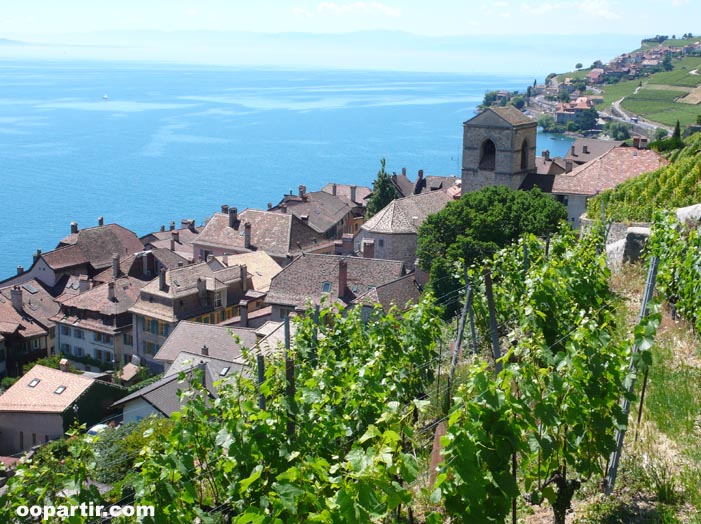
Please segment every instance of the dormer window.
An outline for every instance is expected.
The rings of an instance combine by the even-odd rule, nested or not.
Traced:
[[[58,387],[57,387],[53,394],[59,395],[63,393],[67,388],[67,387],[62,385]]]
[[[40,383],[40,379],[34,378],[36,379],[32,379],[28,385],[28,387],[34,388]]]

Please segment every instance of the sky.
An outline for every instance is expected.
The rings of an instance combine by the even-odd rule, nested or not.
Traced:
[[[336,0],[330,1],[308,0],[63,0],[23,0],[4,3],[0,23],[0,34],[17,37],[117,30],[159,30],[168,31],[191,30],[331,33],[370,30],[399,30],[422,35],[509,34],[545,34],[550,32],[574,34],[615,33],[636,34],[670,34],[699,31],[684,21],[701,20],[701,3],[697,0],[494,0],[490,1],[476,0]]]
[[[111,0],[24,0],[5,3],[0,18],[0,39],[18,40],[30,44],[23,46],[0,45],[0,59],[74,59],[159,61],[234,66],[350,68],[420,71],[548,74],[573,70],[573,61],[589,65],[596,59],[605,61],[639,46],[641,38],[661,34],[700,33],[701,29],[687,22],[701,20],[700,0],[433,0]]]

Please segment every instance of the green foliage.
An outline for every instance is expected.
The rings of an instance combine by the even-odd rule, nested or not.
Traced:
[[[489,91],[485,93],[482,103],[482,107],[488,107],[494,104],[497,100],[497,91]]]
[[[490,186],[478,191],[464,194],[459,201],[451,202],[440,212],[430,216],[419,229],[417,254],[421,268],[431,272],[431,287],[439,298],[456,289],[457,279],[449,277],[456,264],[470,264],[491,256],[499,249],[518,239],[522,234],[531,233],[543,236],[554,232],[566,217],[566,209],[548,195],[537,189],[529,191],[516,191],[503,186]],[[446,310],[446,315],[450,315],[457,309],[454,305]],[[441,288],[437,287],[434,282],[441,283]]]
[[[4,377],[0,382],[0,389],[2,390],[6,390],[10,388],[19,378],[20,377]]]
[[[652,234],[648,242],[649,254],[660,257],[660,265],[657,278],[657,288],[674,308],[675,312],[690,323],[694,328],[696,333],[701,332],[701,267],[698,254],[701,250],[701,238],[697,224],[681,225],[677,222],[676,217],[672,212],[656,214]]]
[[[685,148],[672,153],[670,164],[650,173],[643,174],[595,197],[588,201],[588,212],[590,216],[600,216],[601,200],[604,200],[606,217],[616,221],[651,221],[656,210],[671,209],[692,205],[701,202],[701,164],[699,160],[699,150],[701,146],[701,134],[693,134],[687,140]]]
[[[158,374],[151,376],[147,376],[142,380],[132,385],[127,388],[128,393],[132,393],[156,382],[162,378],[164,374]],[[143,374],[140,369],[139,375],[143,376],[148,374],[147,369]],[[145,367],[141,369],[146,369]]]
[[[561,133],[565,131],[564,126],[558,125],[554,116],[550,114],[545,113],[540,116],[538,120],[538,124],[544,132]]]
[[[669,136],[669,132],[664,128],[660,127],[655,131],[654,139],[655,137],[655,141],[659,141],[663,140]]]
[[[604,126],[603,131],[615,140],[625,140],[630,139],[631,135],[632,126],[623,122],[612,120],[607,122]]]
[[[593,108],[589,108],[580,112],[577,116],[576,121],[580,129],[587,130],[594,129],[596,126],[598,118],[598,114],[597,110]]]
[[[366,216],[368,219],[381,210],[399,196],[392,182],[391,175],[385,171],[385,158],[380,160],[381,168],[373,184],[373,188],[372,193],[368,201]]]
[[[511,105],[512,105],[518,109],[522,109],[526,105],[525,100],[523,96],[516,96],[510,101]]]
[[[577,63],[575,66],[576,69],[579,70],[583,68],[583,64],[581,63]]]
[[[663,89],[642,88],[638,93],[627,95],[620,105],[626,110],[653,121],[672,126],[678,119],[684,126],[693,123],[698,112],[697,106],[679,102],[680,98],[686,95],[687,91],[680,88],[671,87]]]

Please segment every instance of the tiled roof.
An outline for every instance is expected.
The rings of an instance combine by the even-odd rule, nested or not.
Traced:
[[[0,395],[0,412],[9,412],[62,413],[78,399],[96,381],[77,374],[57,370],[40,365],[35,365],[12,386],[4,394]],[[66,388],[59,394],[55,393],[61,385]],[[35,380],[39,380],[33,388],[30,384]]]
[[[413,274],[409,274],[394,281],[376,287],[370,290],[353,301],[356,304],[360,304],[373,307],[376,304],[380,304],[386,313],[393,305],[402,310],[406,309],[409,304],[414,304],[418,303],[421,297],[421,293],[417,285]]]
[[[302,222],[291,213],[285,214],[251,209],[247,209],[238,214],[238,219],[233,228],[229,226],[229,216],[221,213],[215,213],[200,234],[193,242],[199,245],[210,246],[241,252],[246,250],[244,246],[244,224],[248,221],[251,225],[251,250],[262,250],[272,256],[283,258],[290,253],[299,251],[298,242],[302,246],[308,246],[314,243],[325,241],[324,237]]]
[[[612,188],[625,181],[647,172],[655,171],[669,162],[653,150],[641,150],[629,147],[617,147],[586,164],[579,166],[569,173],[557,175],[553,187],[553,193],[566,194],[594,195],[601,191]]]
[[[410,180],[404,173],[398,174],[393,174],[391,178],[397,192],[403,197],[410,196],[414,194],[415,183]]]
[[[257,337],[254,329],[221,327],[216,325],[182,321],[175,328],[154,357],[156,361],[173,362],[181,352],[200,354],[203,346],[207,346],[209,356],[231,362],[241,361],[241,347],[251,348],[256,344]]]
[[[246,265],[248,274],[252,279],[253,289],[260,291],[268,291],[271,279],[281,271],[281,267],[264,251],[255,251],[257,252],[244,253],[232,255],[227,255],[228,265]],[[221,262],[224,257],[216,257]]]
[[[16,332],[25,338],[41,335],[46,335],[47,331],[36,321],[31,317],[27,315],[24,312],[20,313],[12,306],[10,299],[6,299],[4,296],[0,296],[0,333],[11,334]]]
[[[25,315],[33,319],[45,327],[52,327],[54,322],[49,319],[54,315],[57,314],[60,308],[53,298],[41,283],[35,279],[19,285],[22,292],[23,306],[23,310]],[[2,297],[9,302],[11,299],[11,290],[12,286],[0,290]]]
[[[577,138],[572,145],[564,159],[571,160],[579,164],[585,163],[598,157],[616,147],[622,146],[625,142],[619,141],[582,138],[581,138]],[[586,147],[587,152],[584,151]]]
[[[369,289],[395,280],[404,274],[403,262],[398,261],[327,255],[308,254],[297,258],[273,278],[266,300],[270,304],[292,305],[304,308],[309,300],[313,304],[319,304],[326,296],[330,303],[341,302],[346,304]],[[339,262],[344,259],[347,264],[347,286],[339,298]]]
[[[200,354],[187,352],[181,352],[171,364],[165,376],[176,375],[189,369],[194,365],[206,364],[207,375],[204,379],[212,384],[217,381],[228,379],[248,369],[248,367],[243,359],[232,361],[209,356],[204,356]]]
[[[291,196],[292,198],[285,197],[283,201],[287,206],[287,213],[291,214],[302,220],[306,215],[308,224],[316,233],[324,234],[338,224],[356,207],[356,204],[346,197],[339,195],[335,196],[329,193],[323,191],[305,193],[303,198],[299,197]],[[281,212],[278,205],[270,211],[275,212]]]
[[[533,174],[531,173],[526,176],[519,189],[525,191],[531,190],[535,187],[546,193],[551,193],[555,179],[555,175],[549,174]]]
[[[423,223],[428,216],[442,210],[452,198],[444,191],[431,192],[398,199],[393,201],[362,225],[361,228],[367,231],[377,233],[404,234],[416,234],[419,226]]]
[[[139,251],[143,250],[143,246],[134,233],[117,224],[109,224],[107,225],[84,229],[75,234],[71,235],[62,241],[64,245],[55,250],[41,255],[49,266],[55,270],[86,264],[90,264],[94,269],[102,269],[111,265],[112,256],[116,253],[124,257]]]
[[[363,206],[367,206],[367,201],[373,191],[370,188],[365,186],[356,186],[355,195],[355,200],[351,199],[351,185],[347,184],[329,183],[320,189],[322,191],[333,195],[334,187],[332,186],[336,185],[336,194],[354,202],[359,205]]]
[[[74,307],[78,309],[97,312],[106,316],[116,315],[124,313],[135,303],[139,296],[140,291],[146,284],[144,281],[130,277],[119,277],[114,283],[115,300],[109,300],[109,284],[100,284],[80,294],[62,299],[62,305],[66,307]]]
[[[535,158],[536,172],[537,175],[556,175],[565,172],[566,168],[565,160],[560,157],[547,158],[543,156],[539,156]]]
[[[176,252],[171,251],[170,249],[152,248],[152,249],[140,252],[121,259],[119,264],[120,272],[120,276],[129,276],[140,280],[151,281],[154,277],[154,272],[157,265],[169,269],[188,264],[188,260]],[[94,281],[99,282],[106,282],[113,281],[113,269],[109,267],[94,277]],[[143,257],[147,257],[147,266],[150,273],[144,274],[143,269]],[[190,259],[192,256],[192,248],[190,245]]]
[[[486,109],[485,111],[492,111],[511,124],[516,126],[524,124],[531,124],[536,122],[534,120],[513,106],[509,105],[502,107],[491,107]]]

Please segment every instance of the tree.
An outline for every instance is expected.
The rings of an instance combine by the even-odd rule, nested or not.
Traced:
[[[668,135],[669,134],[667,130],[661,127],[659,127],[655,132],[654,136],[656,141],[659,141],[665,139]]]
[[[513,98],[511,102],[511,104],[515,107],[520,110],[521,109],[525,106],[525,101],[523,97],[522,96],[518,96],[514,98]]]
[[[575,66],[576,70],[581,70],[583,68],[583,64],[581,63],[577,63]]]
[[[399,196],[392,182],[391,175],[385,171],[386,160],[383,157],[380,162],[382,167],[378,172],[376,180],[373,183],[373,190],[370,199],[368,200],[366,217],[369,218],[381,210]]]
[[[579,128],[583,130],[587,130],[595,128],[598,120],[598,114],[597,110],[593,108],[589,108],[580,112],[577,116],[576,120]]]
[[[550,132],[554,129],[556,125],[556,121],[554,115],[543,113],[538,119],[538,124],[544,132]]]
[[[495,103],[497,99],[497,91],[489,91],[485,93],[482,104],[483,107],[488,107]]]
[[[608,121],[604,127],[604,131],[615,140],[625,140],[630,138],[631,126],[622,122],[614,121]]]
[[[679,120],[677,120],[675,126],[672,136],[672,140],[677,141],[681,141],[681,135],[680,124]]]
[[[600,61],[602,60],[597,60],[591,65],[591,69],[599,68],[599,69],[603,68],[603,63]]]
[[[490,186],[478,191],[464,194],[459,201],[450,202],[442,211],[430,216],[419,229],[417,254],[421,268],[431,272],[430,286],[439,299],[460,286],[460,268],[463,264],[468,266],[486,257],[492,256],[498,249],[507,245],[526,233],[545,235],[558,229],[561,221],[566,219],[567,213],[565,208],[548,195],[537,189],[529,191],[517,191],[504,186]],[[456,309],[456,303],[445,307],[445,315],[450,316]]]
[[[672,62],[671,55],[666,55],[662,62],[662,66],[665,71],[669,71],[673,70],[673,66]]]
[[[696,120],[696,125],[701,125],[701,114],[699,115],[697,115]]]

